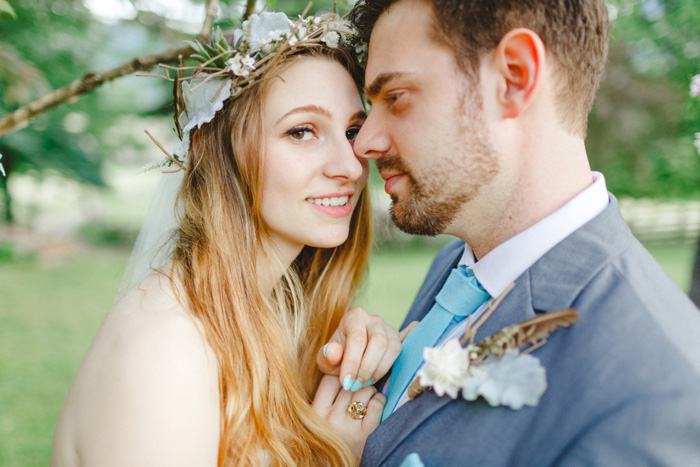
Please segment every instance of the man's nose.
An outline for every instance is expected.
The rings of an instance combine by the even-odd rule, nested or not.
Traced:
[[[367,159],[375,159],[388,151],[390,147],[390,139],[386,130],[386,124],[377,111],[370,111],[369,115],[357,135],[353,147],[355,154],[359,157]]]

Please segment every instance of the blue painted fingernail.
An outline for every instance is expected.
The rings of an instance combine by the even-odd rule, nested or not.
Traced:
[[[360,378],[357,378],[351,388],[351,392],[355,392],[362,388],[363,386],[364,381]]]
[[[348,374],[344,377],[342,381],[343,389],[347,391],[348,390],[353,386],[354,380],[352,376]]]
[[[324,358],[327,358],[327,348],[329,344],[328,342],[327,344],[325,344],[322,350],[322,351]]]
[[[376,380],[372,377],[370,377],[370,379],[362,386],[364,387],[362,388],[371,386],[375,381]]]

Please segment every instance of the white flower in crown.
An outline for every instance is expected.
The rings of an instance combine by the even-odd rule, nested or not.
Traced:
[[[226,61],[226,66],[227,64],[226,70],[229,71],[238,76],[246,76],[241,74],[244,68],[242,63],[240,54],[236,54],[234,57],[230,58]]]
[[[333,48],[337,48],[339,43],[340,38],[340,34],[339,33],[334,31],[329,31],[322,39],[322,41],[329,47]]]
[[[266,43],[270,41],[271,33],[283,34],[288,31],[293,24],[284,13],[279,12],[275,13],[269,12],[264,12],[259,15],[253,13],[249,19],[243,22],[242,27],[248,44],[251,49],[256,49],[260,48]]]
[[[3,164],[0,161],[0,172],[1,172],[3,176],[7,176],[6,175]],[[0,160],[2,159],[2,155],[0,152]]]
[[[255,59],[249,56],[245,57],[241,59],[241,64],[247,68],[249,70],[255,70]]]
[[[453,398],[457,398],[460,389],[464,380],[469,375],[469,360],[467,350],[462,347],[457,339],[451,339],[442,346],[438,347],[428,347],[424,349],[423,353],[425,364],[417,373],[421,386],[431,386],[436,394],[440,396],[447,394]]]

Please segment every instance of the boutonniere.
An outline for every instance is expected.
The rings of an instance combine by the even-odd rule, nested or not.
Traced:
[[[467,329],[461,340],[453,339],[441,346],[423,349],[425,363],[408,389],[409,398],[414,399],[430,388],[439,396],[447,395],[456,400],[460,393],[464,399],[472,401],[482,396],[490,406],[504,405],[516,410],[526,405],[535,407],[547,387],[545,369],[531,352],[545,343],[549,334],[560,328],[569,326],[580,318],[576,308],[553,311],[519,323],[508,326],[479,342],[474,343],[476,331],[495,310],[515,284],[511,284],[492,304],[474,326],[467,322]]]

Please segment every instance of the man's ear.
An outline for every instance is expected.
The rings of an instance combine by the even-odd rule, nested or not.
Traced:
[[[503,110],[503,118],[515,118],[522,114],[532,102],[544,78],[546,54],[543,41],[534,31],[524,28],[518,28],[509,31],[500,41],[492,56],[497,72],[502,79],[501,84],[498,88],[498,100]]]

